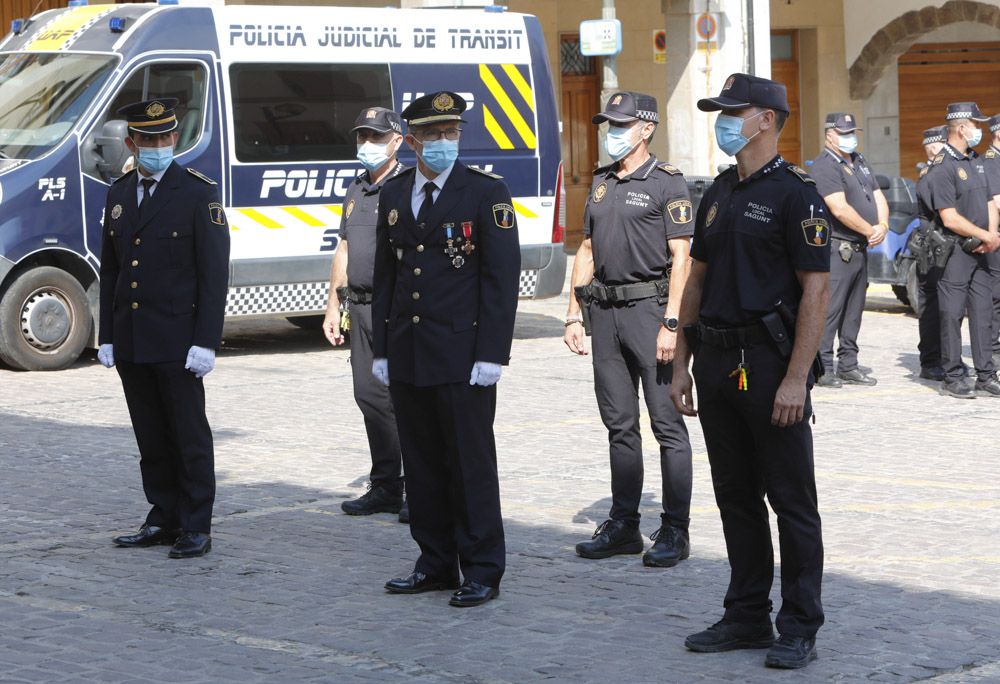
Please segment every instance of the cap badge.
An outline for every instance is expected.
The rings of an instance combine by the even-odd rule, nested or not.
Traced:
[[[852,123],[852,116],[848,114],[849,115],[845,115],[845,121],[848,123]]]
[[[155,118],[159,117],[166,111],[166,107],[161,103],[157,101],[154,101],[146,107],[145,112],[147,116],[151,118]]]
[[[122,212],[122,204],[116,204],[111,211],[111,215],[112,219],[117,219],[121,216]]]
[[[595,203],[601,202],[605,196],[607,191],[607,184],[603,181],[594,191],[593,195],[593,199]]]
[[[369,119],[374,119],[376,116],[376,110],[372,109],[369,109],[366,114],[366,118]]]
[[[612,106],[616,106],[620,103],[622,99],[622,95],[615,95],[613,99],[612,99],[610,103]]]
[[[398,212],[394,207],[389,213],[387,219],[390,226],[396,225],[398,218]]]
[[[454,108],[454,101],[452,97],[446,93],[440,93],[432,100],[432,105],[435,110],[439,112],[446,112]]]
[[[730,76],[725,83],[725,84],[722,90],[725,91],[730,89],[734,84],[735,80],[735,76]]]

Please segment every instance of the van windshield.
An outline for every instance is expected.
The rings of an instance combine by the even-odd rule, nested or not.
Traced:
[[[97,95],[98,91],[115,66],[115,57],[95,55],[39,53],[11,53],[0,55],[0,158],[29,159],[37,158],[59,143],[69,132]]]

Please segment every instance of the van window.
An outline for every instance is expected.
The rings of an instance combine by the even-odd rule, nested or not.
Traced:
[[[230,67],[236,157],[241,162],[356,160],[355,136],[350,132],[357,114],[364,109],[377,106],[392,108],[392,102],[388,65],[300,64],[235,64]]]
[[[173,97],[179,100],[175,110],[178,120],[179,140],[174,152],[178,154],[192,148],[200,136],[205,115],[206,90],[207,76],[203,65],[191,62],[171,63],[158,62],[144,66],[132,74],[109,106],[106,115],[106,119],[123,118],[116,112],[119,108],[132,103],[151,99]]]

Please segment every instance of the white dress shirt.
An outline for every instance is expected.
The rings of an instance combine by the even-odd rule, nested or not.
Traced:
[[[433,182],[437,188],[432,195],[435,202],[436,202],[445,183],[451,172],[454,167],[454,163],[431,181],[429,181],[421,172],[418,166],[415,170],[415,176],[411,200],[411,210],[415,219],[418,215],[425,197],[424,190],[425,183],[429,182]]]
[[[143,196],[143,186],[141,181],[145,179],[151,179],[156,181],[149,189],[150,198],[154,194],[158,187],[162,178],[165,173],[166,169],[155,174],[148,176],[143,175],[142,172],[137,169],[137,207],[141,204]]]

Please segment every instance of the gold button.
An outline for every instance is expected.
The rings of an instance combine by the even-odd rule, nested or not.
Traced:
[[[131,287],[132,289],[136,289],[138,287],[138,283],[134,281],[132,282],[131,283]]]
[[[133,260],[131,263],[132,268],[133,267],[137,267],[139,265],[139,261],[138,260]]]
[[[134,301],[131,305],[131,307],[134,311],[135,310],[139,308],[139,303],[135,302]]]
[[[115,235],[115,231],[114,230],[110,230],[109,232],[109,236],[113,237]]]
[[[420,321],[420,317],[417,315],[416,315],[412,317],[412,321],[414,324],[418,324]]]
[[[172,237],[175,238],[178,236],[177,232],[175,231],[176,232],[172,232]]]
[[[140,238],[136,238],[134,241],[134,245],[138,246],[141,244],[141,240]]]
[[[416,247],[416,251],[419,253],[424,251],[424,246],[421,244]]]
[[[413,272],[415,276],[420,276],[422,272],[421,268],[417,267],[418,268],[414,268]]]
[[[413,298],[412,299],[416,300],[420,299],[420,293],[418,292],[413,292],[411,296]]]

